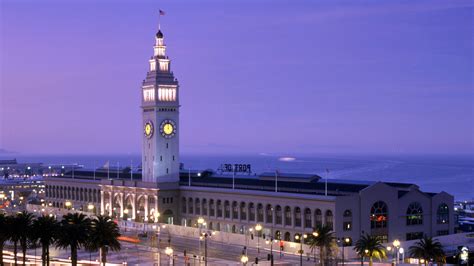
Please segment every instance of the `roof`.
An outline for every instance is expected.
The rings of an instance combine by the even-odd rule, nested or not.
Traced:
[[[8,160],[0,160],[0,165],[5,165],[18,164],[16,159],[12,159]]]

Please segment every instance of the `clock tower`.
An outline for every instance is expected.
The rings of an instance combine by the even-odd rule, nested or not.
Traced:
[[[142,181],[162,184],[177,185],[179,180],[179,104],[179,87],[178,82],[170,68],[170,60],[166,54],[166,48],[163,34],[160,29],[156,34],[155,39],[154,52],[149,61],[149,68],[146,77],[141,86],[143,139],[142,144]]]

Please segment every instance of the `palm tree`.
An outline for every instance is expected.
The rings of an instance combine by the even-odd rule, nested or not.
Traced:
[[[4,265],[3,260],[3,251],[5,243],[5,242],[9,240],[10,236],[10,224],[11,224],[10,220],[10,216],[6,216],[2,213],[0,213],[0,265]]]
[[[324,266],[324,262],[330,252],[330,251],[335,239],[333,235],[332,229],[330,226],[326,225],[321,225],[323,226],[319,226],[315,229],[315,233],[314,233],[309,237],[309,241],[308,241],[311,248],[313,251],[317,246],[319,249],[320,260],[321,266]]]
[[[64,215],[59,228],[57,236],[56,246],[65,249],[70,248],[71,252],[71,262],[73,266],[77,266],[77,253],[78,249],[85,246],[87,244],[90,233],[90,219],[82,213],[69,213]]]
[[[56,235],[58,231],[59,224],[54,217],[46,216],[42,216],[33,221],[32,230],[32,236],[34,243],[39,242],[42,247],[42,254],[41,252],[42,264],[44,266],[49,266],[49,248],[54,242],[56,238]]]
[[[417,258],[423,258],[425,261],[425,265],[429,261],[433,260],[437,262],[445,262],[445,254],[442,246],[440,242],[431,238],[431,237],[424,236],[424,237],[414,244],[413,246],[409,247],[409,252],[410,256]]]
[[[18,213],[14,220],[15,225],[19,231],[17,231],[18,236],[17,236],[20,243],[20,246],[22,250],[23,260],[22,259],[23,265],[26,265],[26,253],[31,235],[31,227],[33,220],[33,214],[30,213],[26,211],[22,212]]]
[[[368,234],[366,235],[361,237],[355,244],[354,250],[361,256],[361,266],[363,263],[363,258],[365,257],[369,257],[369,265],[372,266],[373,264],[373,257],[377,257],[380,261],[381,259],[386,257],[385,247],[382,244],[381,239],[377,236],[372,236]]]
[[[103,264],[105,266],[107,261],[107,255],[108,249],[114,251],[118,251],[121,249],[121,245],[117,238],[120,236],[119,229],[116,223],[108,216],[99,215],[91,221],[91,230],[89,239],[87,247],[90,251],[96,251],[100,250],[101,256],[101,261]]]

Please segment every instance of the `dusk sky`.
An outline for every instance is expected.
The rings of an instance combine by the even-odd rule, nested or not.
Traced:
[[[467,1],[144,1],[24,1],[0,0],[0,64],[0,149],[22,153],[55,153],[84,154],[139,153],[141,148],[140,85],[146,74],[156,31],[159,8],[166,12],[161,24],[172,68],[181,85],[180,141],[182,153],[273,153],[277,154],[346,153],[474,153],[474,112],[473,1]]]

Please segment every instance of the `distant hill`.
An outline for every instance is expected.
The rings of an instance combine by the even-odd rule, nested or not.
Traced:
[[[0,148],[0,155],[12,154],[16,152],[5,150],[7,149]]]

